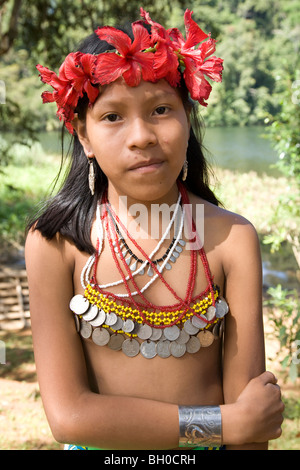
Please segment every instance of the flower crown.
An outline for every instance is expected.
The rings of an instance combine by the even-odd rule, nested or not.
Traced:
[[[188,90],[192,99],[205,106],[212,88],[205,75],[214,81],[218,82],[222,81],[223,60],[212,55],[215,51],[215,40],[201,30],[192,17],[193,12],[187,9],[184,15],[184,19],[186,34],[186,41],[178,28],[166,29],[158,23],[152,21],[149,14],[141,8],[140,12],[143,19],[132,23],[134,39],[132,42],[127,34],[115,28],[107,26],[99,28],[94,32],[101,38],[116,49],[96,55],[78,52],[69,54],[61,66],[58,74],[40,65],[36,66],[40,74],[41,80],[54,88],[53,94],[47,91],[42,93],[43,103],[56,102],[58,110],[57,115],[65,124],[70,133],[73,133],[72,121],[75,115],[75,110],[79,99],[86,93],[91,105],[95,102],[100,92],[99,87],[113,82],[122,76],[129,87],[137,86],[142,79],[146,81],[155,82],[164,78],[173,87],[177,87],[180,82],[182,73]],[[150,34],[144,26],[146,24],[151,26]]]

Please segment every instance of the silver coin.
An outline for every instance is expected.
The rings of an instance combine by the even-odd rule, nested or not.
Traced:
[[[110,334],[108,330],[104,328],[97,328],[93,331],[92,335],[92,339],[94,343],[100,346],[104,346],[107,345],[110,339]]]
[[[203,328],[208,324],[204,320],[200,318],[195,315],[193,315],[192,319],[191,317],[191,322],[193,326],[199,329]],[[196,334],[195,332],[194,334]]]
[[[222,305],[225,309],[226,315],[229,311],[229,306],[225,299],[223,297],[219,297],[218,302],[218,303]]]
[[[217,338],[219,337],[219,332],[221,323],[219,320],[218,323],[215,324],[212,330],[213,335]]]
[[[146,324],[140,325],[140,327],[137,334],[138,337],[143,340],[146,340],[150,338],[152,334],[152,329],[149,325],[145,323]]]
[[[160,341],[162,341],[166,340],[166,338],[164,334],[164,329],[162,329],[162,333],[160,339]]]
[[[170,343],[170,351],[172,355],[173,356],[177,358],[181,357],[185,354],[186,350],[186,344],[180,344],[175,341]]]
[[[199,332],[199,328],[194,326],[189,318],[184,324],[184,329],[188,334],[193,335],[197,334]]]
[[[153,328],[152,326],[152,333],[149,339],[153,341],[158,341],[162,336],[162,329],[157,328]]]
[[[217,318],[222,318],[227,314],[229,309],[227,303],[224,301],[220,300],[217,304],[216,302],[216,314]]]
[[[89,323],[85,321],[81,321],[80,331],[80,335],[84,338],[87,339],[91,336],[92,332],[92,327]]]
[[[69,306],[72,312],[73,311],[75,314],[80,315],[86,313],[89,308],[90,305],[89,302],[83,295],[79,294],[77,295],[75,295],[71,300]]]
[[[214,341],[214,335],[209,331],[205,330],[203,331],[202,331],[197,335],[199,340],[200,340],[201,346],[206,347],[210,346]]]
[[[196,336],[192,336],[189,341],[188,341],[186,345],[186,349],[188,353],[195,353],[199,351],[201,347],[201,344],[199,338]]]
[[[98,327],[102,325],[105,322],[106,318],[106,312],[105,314],[104,310],[100,309],[99,311],[98,309],[98,314],[96,318],[94,320],[90,321],[90,324],[94,327]]]
[[[113,334],[110,338],[109,342],[108,343],[109,348],[113,350],[118,351],[122,349],[122,345],[125,339],[123,335],[119,334]]]
[[[175,325],[173,325],[173,326],[165,328],[164,331],[165,338],[171,341],[176,341],[180,334],[180,329]]]
[[[76,315],[74,315],[74,316],[76,331],[78,334],[80,331],[80,321],[78,316]]]
[[[123,328],[122,326],[123,331],[127,333],[131,333],[134,329],[135,328],[135,324],[133,320],[129,319],[127,319],[123,321]]]
[[[144,341],[140,346],[140,351],[143,356],[144,357],[148,359],[154,358],[157,354],[156,347],[156,343],[152,341]]]
[[[158,341],[156,348],[158,356],[162,358],[166,358],[170,356],[171,354],[170,350],[170,346],[171,342],[168,340],[161,340],[163,341]]]
[[[87,311],[83,316],[82,318],[86,321],[91,321],[95,319],[97,317],[98,313],[98,309],[97,305],[90,305],[89,309]]]
[[[106,316],[105,324],[109,326],[113,326],[117,321],[117,315],[113,312],[109,312],[111,313],[107,313]]]
[[[139,354],[140,349],[140,345],[138,341],[137,340],[128,338],[128,339],[125,340],[122,345],[122,349],[125,355],[129,357],[134,357]]]
[[[133,335],[137,335],[142,325],[141,323],[134,322],[134,328],[132,332],[130,333]]]
[[[205,315],[207,319],[208,320],[210,321],[214,319],[216,315],[216,307],[212,306],[210,306],[207,310]]]
[[[176,339],[177,343],[181,344],[185,344],[189,341],[190,337],[190,336],[183,328],[180,332],[180,334],[177,340]]]
[[[178,243],[182,246],[185,246],[186,244],[186,242],[184,240],[180,239]]]
[[[116,323],[114,323],[111,327],[112,329],[117,331],[121,329],[122,329],[123,325],[123,321],[121,317],[117,316],[117,320]]]

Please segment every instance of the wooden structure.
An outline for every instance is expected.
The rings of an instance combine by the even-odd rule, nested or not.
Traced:
[[[30,327],[29,295],[28,283],[25,269],[14,269],[6,266],[0,265],[0,330],[13,330],[22,329]]]

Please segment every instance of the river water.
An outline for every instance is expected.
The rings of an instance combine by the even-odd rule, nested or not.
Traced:
[[[222,168],[243,172],[255,171],[260,175],[264,173],[278,177],[279,171],[271,167],[278,161],[278,156],[272,147],[270,140],[263,136],[267,134],[265,127],[235,127],[233,128],[209,128],[205,130],[204,139],[204,145],[211,154],[211,163]]]

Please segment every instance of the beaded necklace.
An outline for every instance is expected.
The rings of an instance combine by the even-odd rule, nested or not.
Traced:
[[[102,198],[103,216],[98,212],[97,217],[103,220],[113,260],[121,277],[120,281],[100,286],[97,281],[97,268],[103,244],[103,225],[97,227],[98,237],[96,254],[89,259],[82,273],[82,282],[85,288],[85,295],[75,295],[70,302],[70,309],[74,312],[78,332],[86,339],[91,338],[94,343],[103,346],[107,345],[113,350],[122,350],[129,358],[140,354],[148,359],[158,356],[162,358],[182,356],[186,353],[197,353],[200,348],[211,345],[215,339],[222,335],[223,327],[223,319],[228,312],[229,308],[226,302],[220,295],[219,288],[213,282],[204,248],[190,249],[190,270],[184,299],[180,298],[173,288],[168,284],[163,275],[163,266],[167,261],[174,244],[174,242],[160,267],[151,259],[157,249],[148,256],[130,234],[110,205],[105,193]],[[134,279],[135,272],[127,264],[124,256],[119,256],[121,252],[120,237],[116,226],[120,227],[144,259],[137,258],[144,264],[148,264],[156,274],[141,290]],[[172,305],[158,306],[149,301],[144,294],[147,287],[157,278],[162,282],[177,302]],[[201,260],[208,285],[204,291],[193,297],[196,276],[198,256]],[[125,286],[126,294],[115,294],[107,290],[107,287],[121,283]],[[187,193],[182,183],[177,183],[184,208],[189,202]],[[193,233],[195,233],[195,223],[191,217]],[[132,292],[129,286],[129,280],[135,290]],[[84,279],[89,281],[85,286]],[[136,295],[142,300],[136,300]]]

